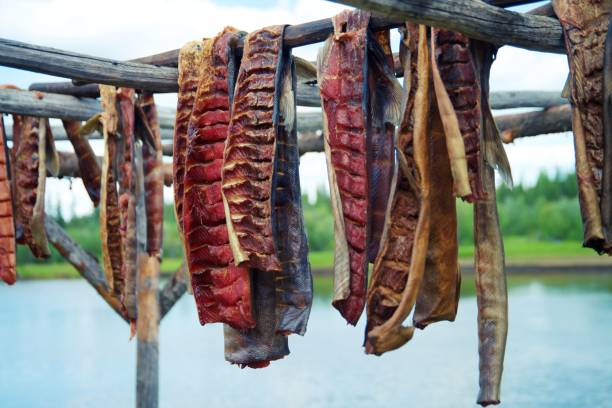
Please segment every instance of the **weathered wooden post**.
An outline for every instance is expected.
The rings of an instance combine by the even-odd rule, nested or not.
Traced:
[[[158,380],[159,376],[159,348],[158,339],[160,315],[158,286],[159,282],[159,259],[146,253],[146,241],[147,237],[142,149],[142,143],[138,140],[134,140],[135,145],[133,161],[135,165],[136,197],[137,201],[136,210],[138,267],[138,274],[136,290],[137,294],[137,357],[136,380],[136,408],[158,408],[159,398]]]

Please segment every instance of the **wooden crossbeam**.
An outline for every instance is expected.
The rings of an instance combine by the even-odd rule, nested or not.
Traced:
[[[500,115],[495,118],[497,126],[500,130],[504,143],[510,143],[519,138],[562,132],[571,131],[571,107],[566,104],[548,108],[540,111],[506,115]],[[301,132],[298,140],[300,155],[310,152],[323,152],[323,138],[320,132],[312,131]],[[65,177],[80,178],[76,153],[60,151],[60,167],[59,172],[55,177],[61,178]],[[172,185],[172,163],[163,163],[164,183],[167,187]],[[166,144],[164,154],[172,156],[172,144]],[[313,127],[322,128],[322,122],[320,118],[317,122],[313,121]],[[100,162],[101,157],[97,157]]]
[[[86,120],[95,114],[101,112],[101,107],[98,101],[90,98],[78,98],[71,96],[10,89],[0,89],[0,112],[65,119],[80,120]],[[567,100],[561,97],[559,92],[553,91],[504,91],[490,93],[490,101],[492,109],[504,109],[524,107],[532,107],[545,108],[567,103]],[[160,124],[163,138],[171,139],[174,124],[175,108],[158,108]],[[313,131],[321,129],[320,124],[314,122],[316,118],[320,117],[320,113],[306,112],[299,112],[298,117],[298,130],[302,132]],[[53,128],[56,140],[65,140],[65,133],[59,128]],[[89,138],[99,137],[94,134]]]
[[[479,0],[328,0],[335,2],[386,15],[394,18],[446,29],[463,33],[472,38],[498,45],[510,45],[531,50],[558,53],[565,53],[562,31],[559,21],[549,17],[516,12],[493,6]]]
[[[565,53],[559,21],[548,17],[516,13],[475,0],[415,0],[408,2],[396,0],[335,0],[338,2],[382,13],[393,17],[372,17],[371,27],[376,30],[398,27],[406,20],[462,32],[473,38],[494,43],[501,46],[505,44],[538,51]],[[177,68],[126,61],[119,61],[5,39],[0,39],[0,65],[89,82],[128,87],[156,92],[177,92]],[[324,41],[334,30],[330,18],[287,27],[284,42],[286,47],[296,47]],[[173,51],[164,53],[164,63],[174,59]]]

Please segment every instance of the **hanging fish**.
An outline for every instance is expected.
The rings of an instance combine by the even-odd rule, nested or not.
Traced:
[[[94,152],[86,137],[81,135],[79,131],[81,125],[79,121],[62,120],[63,126],[76,154],[78,162],[79,172],[85,188],[95,207],[99,206],[100,196],[100,191],[101,169]]]
[[[374,33],[374,38],[368,36],[368,49],[367,94],[369,98],[368,128],[366,132],[367,146],[367,158],[370,212],[370,240],[368,248],[368,261],[374,262],[378,253],[381,237],[385,224],[385,218],[394,169],[394,140],[395,126],[399,119],[401,89],[394,75],[394,65],[393,56],[390,46],[390,34],[387,30]]]
[[[147,233],[146,250],[148,254],[161,260],[163,247],[163,156],[161,138],[161,133],[158,116],[153,94],[146,92],[142,92],[138,99],[138,109],[144,114],[144,118],[140,122],[141,125],[137,127],[140,133],[151,134],[154,144],[143,143],[142,153],[143,159],[147,229]],[[141,136],[142,141],[149,138]]]
[[[383,226],[393,170],[393,133],[399,110],[400,88],[389,65],[389,57],[368,29],[370,14],[359,10],[346,10],[333,17],[334,32],[321,49],[318,58],[318,79],[324,116],[324,146],[326,155],[334,221],[335,247],[333,304],[350,324],[356,325],[365,304],[368,267],[368,260],[376,255]]]
[[[481,405],[499,404],[500,400],[500,389],[508,326],[508,305],[503,242],[499,222],[496,202],[494,168],[499,169],[501,174],[511,177],[507,158],[489,104],[489,78],[491,66],[494,60],[496,49],[492,44],[471,40],[471,49],[475,63],[481,90],[482,110],[482,128],[483,153],[481,167],[485,171],[481,174],[484,198],[474,204],[475,275],[478,312],[479,360],[479,375],[480,390],[477,401]]]
[[[114,276],[122,276],[122,270],[124,259],[121,230],[121,217],[118,199],[116,167],[117,156],[123,153],[120,149],[118,130],[119,114],[117,110],[117,92],[115,87],[106,85],[100,85],[101,102],[103,110],[102,118],[104,142],[104,154],[101,168],[100,219],[100,230],[104,271],[109,289],[114,289]]]
[[[450,159],[454,183],[455,194],[470,202],[483,198],[483,193],[481,184],[480,151],[481,147],[480,134],[481,115],[480,104],[480,90],[469,48],[469,38],[463,34],[442,29],[431,28],[433,82],[438,106],[447,140],[447,148]]]
[[[28,116],[23,118],[22,129],[18,148],[15,157],[15,167],[17,211],[18,224],[22,226],[23,238],[34,256],[38,258],[48,258],[50,254],[44,223],[45,212],[44,208],[46,175],[48,170],[51,174],[57,174],[59,170],[59,163],[48,119]]]
[[[13,213],[13,199],[11,189],[11,181],[9,175],[9,158],[8,149],[6,143],[6,135],[3,115],[0,113],[0,278],[6,283],[12,286],[16,281],[16,256],[15,229]]]
[[[183,215],[186,256],[195,300],[201,325],[218,322],[226,323],[239,331],[255,327],[255,321],[252,316],[251,285],[248,266],[235,266],[229,242],[226,220],[221,191],[221,175],[225,142],[227,137],[231,103],[236,75],[237,63],[233,43],[240,36],[237,30],[229,27],[213,39],[204,41],[202,60],[202,72],[188,129],[185,156],[184,196]]]
[[[594,249],[598,252],[612,254],[612,160],[609,145],[612,138],[609,123],[609,112],[603,112],[608,84],[604,79],[608,73],[603,73],[605,42],[612,4],[609,0],[597,1],[553,0],[553,8],[563,29],[570,71],[569,81],[570,89],[570,102],[572,106],[572,123],[576,161],[576,172],[584,235],[583,245]]]
[[[20,115],[12,115],[13,123],[13,128],[12,147],[10,150],[10,159],[11,189],[13,197],[13,213],[15,228],[15,239],[17,244],[25,245],[24,228],[19,215],[19,200],[18,196],[19,190],[17,186],[17,178],[16,159],[17,153],[22,137],[24,125],[24,117]]]
[[[295,128],[295,75],[290,53],[283,49],[284,25],[261,29],[245,37],[243,57],[236,84],[231,119],[225,149],[222,176],[223,193],[229,237],[235,263],[250,265],[253,288],[253,310],[256,327],[242,334],[226,327],[226,359],[244,365],[247,358],[251,367],[266,366],[270,360],[281,358],[289,353],[286,337],[278,334],[304,333],[312,299],[312,283],[307,256],[307,246],[301,209],[298,168],[297,134]]]
[[[441,139],[439,135],[430,136],[430,65],[426,27],[407,24],[402,49],[402,63],[404,68],[405,82],[402,100],[402,116],[398,133],[397,150],[399,169],[395,174],[381,247],[375,263],[367,298],[366,353],[378,355],[400,347],[412,338],[415,328],[401,326],[414,307],[424,274],[430,227],[430,200],[431,178],[430,171],[431,149],[438,154]]]
[[[282,51],[277,72],[280,79],[274,96],[276,114],[273,120],[276,126],[275,169],[273,176],[273,212],[272,226],[275,248],[282,270],[275,274],[276,298],[276,333],[287,335],[293,333],[301,335],[305,334],[313,299],[313,285],[310,266],[308,259],[308,246],[302,209],[299,173],[299,153],[297,136],[296,109],[297,85],[295,63],[288,49]]]
[[[174,178],[173,182],[175,210],[180,237],[183,238],[183,208],[185,161],[185,151],[186,147],[188,126],[193,107],[199,80],[202,74],[203,67],[201,63],[203,52],[203,41],[193,41],[184,45],[180,50],[178,67],[179,73],[178,84],[179,86],[176,119],[174,128],[173,147],[173,172]]]

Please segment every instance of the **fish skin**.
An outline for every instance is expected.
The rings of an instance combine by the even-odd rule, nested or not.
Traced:
[[[432,151],[444,141],[440,131],[441,125],[436,110],[430,133],[430,80],[429,49],[427,45],[426,27],[407,24],[402,52],[405,77],[405,83],[402,105],[403,111],[399,129],[397,153],[400,165],[396,173],[380,251],[375,262],[367,299],[368,303],[365,345],[365,353],[378,355],[399,348],[413,337],[414,327],[402,325],[415,305],[423,278],[429,241],[430,221],[430,158],[434,157]]]
[[[603,178],[608,179],[610,175],[604,175],[604,131],[603,110],[604,96],[603,92],[605,39],[612,5],[612,1],[608,0],[599,1],[553,0],[552,5],[563,29],[570,71],[569,81],[570,87],[570,102],[572,106],[572,123],[576,161],[576,172],[584,235],[583,246],[593,248],[599,253],[612,254],[612,242],[607,241],[602,223],[602,210],[606,213],[605,217],[609,223],[610,208],[602,209],[600,201],[604,193],[604,204],[609,205],[609,186],[602,183]]]
[[[276,291],[276,333],[287,335],[293,333],[305,335],[313,298],[313,285],[310,266],[308,259],[308,246],[302,210],[299,174],[299,154],[296,121],[296,104],[297,86],[294,61],[289,51],[282,54],[280,87],[276,91],[276,96],[278,116],[276,120],[277,132],[276,139],[275,168],[273,180],[274,196],[274,212],[273,233],[276,251],[282,270],[274,274]]]
[[[124,264],[123,243],[121,232],[121,214],[119,206],[119,197],[117,189],[117,181],[115,176],[117,155],[121,153],[118,137],[119,114],[117,110],[117,91],[115,87],[106,85],[100,85],[101,102],[103,110],[102,118],[104,141],[104,154],[101,168],[100,229],[102,248],[103,268],[109,289],[114,290],[114,276],[122,276],[122,269]]]

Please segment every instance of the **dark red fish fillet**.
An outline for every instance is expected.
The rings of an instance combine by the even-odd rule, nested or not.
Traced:
[[[230,99],[229,90],[233,89],[235,66],[233,51],[229,43],[238,37],[235,29],[227,28],[214,39],[205,42],[202,63],[203,69],[188,130],[185,165],[183,214],[186,254],[195,299],[201,324],[220,322],[226,323],[239,330],[244,330],[255,327],[251,307],[251,285],[247,266],[236,266],[233,261],[228,235],[221,191],[221,170],[223,159],[223,149],[229,121]]]
[[[19,223],[23,228],[23,238],[36,258],[46,258],[50,256],[46,234],[44,227],[44,206],[46,171],[46,133],[49,126],[47,119],[32,117],[23,117],[22,132],[16,156],[15,172],[16,182],[17,217]]]
[[[274,105],[281,51],[283,26],[262,29],[250,34],[245,38],[243,56],[237,79],[233,101],[232,116],[229,126],[224,158],[222,174],[223,197],[227,205],[229,235],[235,262],[240,265],[244,264],[262,271],[280,272],[282,268],[276,255],[272,233],[271,204],[272,196],[274,156],[263,157],[258,161],[249,160],[237,154],[242,145],[249,145],[248,149],[260,149],[271,154],[275,142]],[[258,213],[244,212],[244,201],[257,201],[266,210]]]
[[[203,68],[201,63],[203,51],[203,41],[193,41],[184,45],[179,54],[179,77],[178,82],[179,86],[176,119],[174,128],[173,149],[173,182],[175,210],[180,237],[183,237],[183,204],[184,188],[183,181],[185,170],[185,152],[187,140],[187,134],[188,126],[193,107],[196,94]]]
[[[14,284],[16,280],[16,260],[15,231],[13,215],[13,208],[11,186],[8,168],[9,164],[6,143],[6,136],[3,117],[0,113],[0,278],[6,283],[10,285]]]
[[[368,13],[358,10],[352,11],[346,10],[333,18],[334,32],[319,55],[318,78],[324,115],[325,145],[330,183],[332,203],[335,219],[336,251],[334,270],[334,297],[333,304],[349,324],[356,324],[364,308],[367,281],[368,259],[367,253],[369,234],[368,222],[369,214],[368,186],[366,150],[367,106],[364,83],[367,78],[366,64]],[[345,163],[351,163],[348,169]]]

